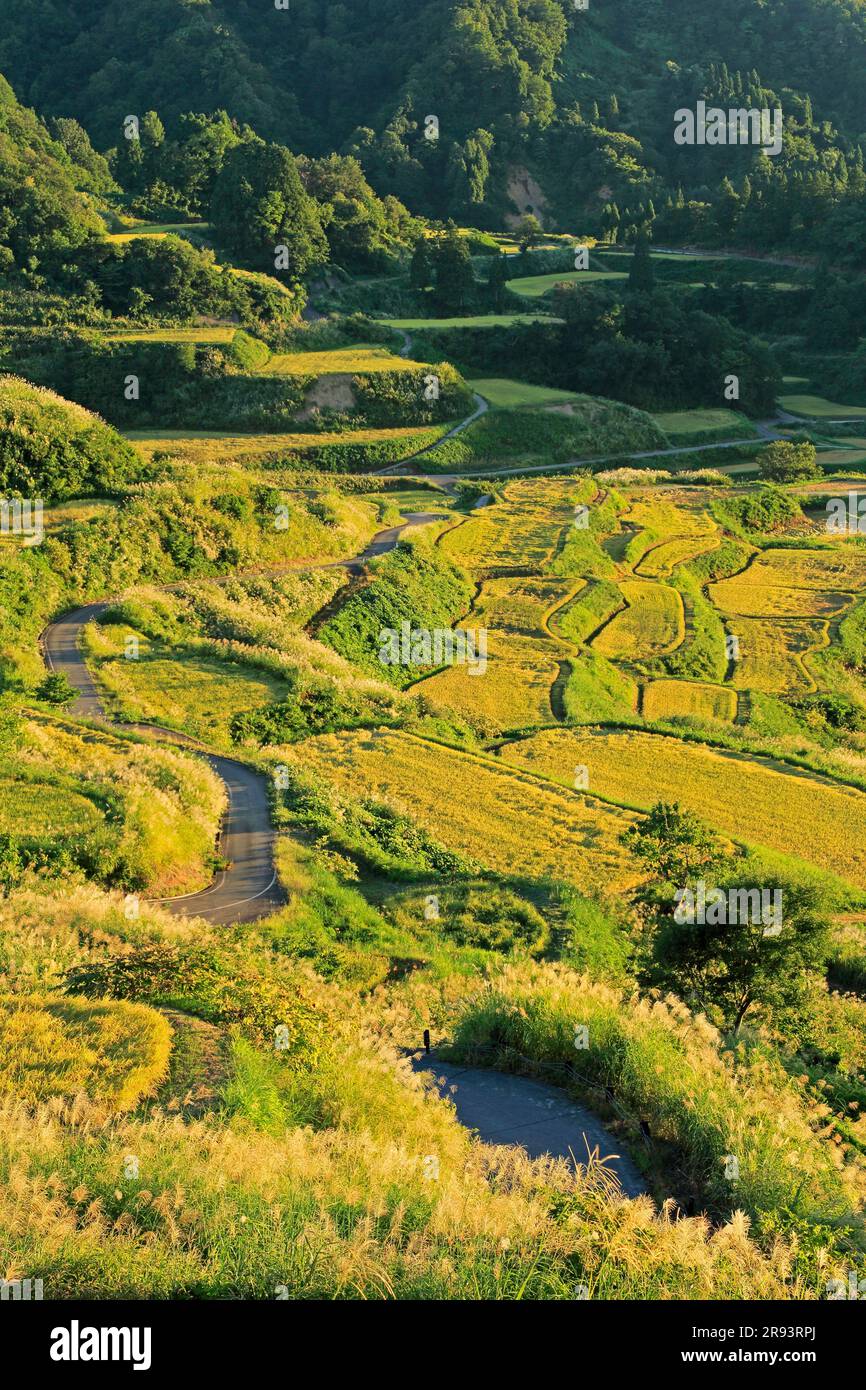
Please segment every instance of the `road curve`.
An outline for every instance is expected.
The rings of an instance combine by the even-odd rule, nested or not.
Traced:
[[[227,865],[206,890],[181,897],[155,900],[177,915],[204,917],[216,925],[254,921],[286,904],[286,894],[279,883],[274,866],[275,833],[270,812],[268,778],[242,762],[208,752],[205,746],[183,733],[152,724],[133,724],[117,726],[201,754],[223,781],[228,795],[228,809],[220,834],[219,853]],[[114,601],[105,599],[70,611],[45,629],[40,640],[44,658],[50,670],[65,674],[80,696],[69,708],[70,715],[103,723],[109,722],[99,691],[80,650],[80,635],[87,622],[98,621]],[[395,547],[405,529],[441,518],[442,513],[407,513],[403,524],[377,533],[363,552],[350,559],[298,566],[292,568],[344,567],[354,571]]]
[[[458,1121],[488,1144],[521,1146],[532,1158],[549,1155],[570,1161],[573,1165],[585,1165],[594,1153],[616,1177],[623,1194],[631,1199],[647,1192],[647,1187],[635,1164],[598,1118],[557,1087],[520,1075],[441,1061],[432,1056],[424,1056],[413,1063],[414,1070],[433,1072],[439,1094],[454,1104]]]

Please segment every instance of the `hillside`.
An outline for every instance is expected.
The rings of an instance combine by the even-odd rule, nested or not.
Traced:
[[[58,9],[47,34],[21,6],[10,15],[0,41],[0,65],[26,100],[48,113],[78,117],[102,150],[118,144],[128,112],[156,111],[171,134],[185,110],[223,111],[301,153],[356,153],[379,194],[394,194],[418,211],[469,219],[484,226],[531,209],[550,225],[567,226],[579,216],[582,231],[601,233],[652,201],[661,215],[668,195],[720,199],[725,175],[739,184],[747,173],[769,188],[785,236],[796,234],[778,182],[816,204],[796,233],[807,236],[821,214],[847,197],[850,165],[863,172],[858,149],[866,91],[866,17],[860,5],[839,0],[752,0],[716,20],[682,1],[632,0],[576,12],[561,0],[433,1],[419,9],[391,0],[368,0],[335,10],[323,0],[303,0],[287,15],[249,0],[191,5],[184,0],[145,0],[133,16],[119,0],[74,0]],[[673,143],[673,112],[702,98],[724,106],[782,106],[788,139],[773,179],[757,151],[727,150],[711,164],[688,156]],[[425,139],[424,122],[429,112],[439,119],[439,139]]]

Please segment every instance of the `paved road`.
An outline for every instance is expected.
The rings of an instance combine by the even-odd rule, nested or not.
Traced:
[[[440,1094],[454,1102],[459,1123],[477,1132],[483,1143],[520,1145],[532,1158],[550,1154],[583,1165],[594,1150],[615,1174],[625,1195],[635,1197],[646,1192],[647,1188],[632,1160],[622,1152],[622,1146],[593,1114],[572,1100],[560,1089],[529,1078],[488,1069],[465,1067],[426,1056],[413,1063],[417,1070],[432,1070],[439,1081]]]
[[[204,746],[185,734],[153,724],[122,725],[156,740],[199,752],[224,781],[228,797],[228,810],[220,836],[219,852],[228,865],[205,891],[182,897],[156,900],[177,915],[202,916],[217,924],[253,921],[274,911],[286,903],[286,896],[277,879],[274,866],[275,834],[271,819],[267,777],[241,762],[209,753]],[[42,635],[42,649],[49,669],[65,673],[80,695],[68,710],[73,716],[109,723],[100,694],[80,651],[81,630],[88,622],[97,621],[111,605],[110,599],[74,609],[49,626]],[[406,513],[404,524],[378,532],[363,553],[351,559],[307,566],[313,568],[342,566],[350,570],[362,568],[367,561],[394,548],[405,528],[442,518],[442,513]]]

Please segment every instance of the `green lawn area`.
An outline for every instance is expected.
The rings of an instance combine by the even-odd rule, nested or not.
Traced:
[[[506,282],[508,289],[524,297],[537,298],[546,294],[558,283],[586,283],[610,280],[620,280],[625,278],[625,272],[610,271],[573,270],[513,279]]]
[[[778,403],[784,410],[810,418],[821,418],[866,417],[866,406],[857,406],[833,402],[817,395],[801,394],[779,396]]]
[[[425,364],[395,354],[381,345],[361,343],[347,347],[326,351],[276,354],[271,358],[258,374],[273,375],[291,375],[317,377],[325,375],[344,373],[352,375],[377,372],[422,370]]]
[[[520,323],[545,322],[557,323],[563,321],[546,315],[528,314],[493,314],[495,315],[424,319],[420,318],[409,319],[397,318],[381,320],[386,326],[406,330],[505,327]]]
[[[523,406],[539,406],[566,402],[576,400],[577,393],[501,378],[470,379],[467,384],[475,391],[482,396],[495,408],[505,409]]]
[[[674,435],[699,434],[708,431],[726,430],[730,432],[732,438],[739,438],[755,432],[753,427],[740,415],[732,410],[721,409],[697,409],[688,411],[655,413],[653,417],[665,433]]]

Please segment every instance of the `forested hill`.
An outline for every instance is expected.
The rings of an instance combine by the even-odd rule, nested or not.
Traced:
[[[862,0],[743,0],[734,7],[682,0],[607,0],[580,11],[568,0],[353,0],[291,0],[286,10],[267,0],[59,0],[31,6],[0,0],[0,65],[22,101],[48,116],[76,116],[102,151],[118,144],[125,116],[155,110],[170,134],[184,112],[225,110],[232,119],[303,154],[354,153],[379,194],[393,193],[415,211],[497,225],[505,213],[533,209],[549,226],[579,219],[584,230],[606,234],[611,220],[643,221],[650,201],[656,214],[670,201],[721,203],[722,234],[740,218],[723,179],[732,179],[738,199],[763,184],[762,217],[772,202],[776,241],[806,233],[848,198],[852,170],[859,198],[860,143],[866,138],[866,3]],[[672,141],[673,111],[702,97],[720,105],[782,106],[786,124],[785,150],[773,166],[755,149],[681,150]],[[702,213],[682,214],[673,234],[699,234]],[[439,141],[425,139],[424,118],[433,113],[439,120]],[[796,212],[790,204],[783,185],[796,185]]]

